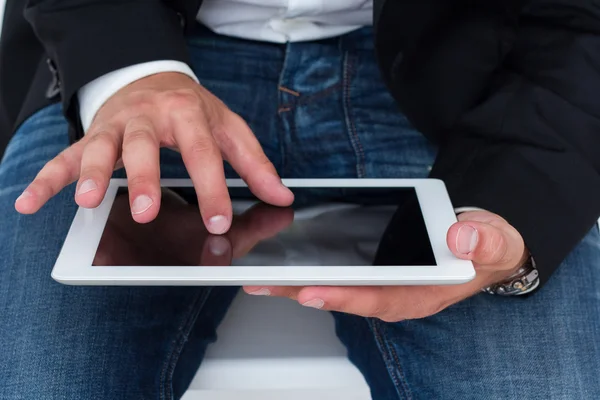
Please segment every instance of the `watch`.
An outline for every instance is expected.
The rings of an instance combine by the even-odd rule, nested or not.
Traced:
[[[500,282],[483,289],[481,290],[486,293],[494,295],[507,296],[523,295],[532,292],[538,287],[540,282],[539,275],[534,259],[531,256],[516,272],[504,280]]]

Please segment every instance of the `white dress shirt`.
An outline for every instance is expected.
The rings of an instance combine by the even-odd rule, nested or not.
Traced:
[[[338,36],[368,25],[372,25],[373,0],[205,0],[196,19],[216,33],[230,36],[254,40],[280,43],[315,40]],[[198,81],[192,70],[185,63],[169,60],[161,60],[130,66],[104,75],[89,83],[79,90],[78,95],[80,107],[80,115],[84,131],[88,130],[97,111],[113,94],[123,87],[141,78],[161,72],[181,72]]]

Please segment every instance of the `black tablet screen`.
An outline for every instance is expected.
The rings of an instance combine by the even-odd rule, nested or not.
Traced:
[[[234,203],[234,217],[230,231],[221,237],[208,234],[204,227],[193,188],[163,188],[161,209],[156,220],[147,224],[138,224],[131,218],[127,187],[122,187],[118,191],[94,259],[94,266],[338,266],[362,266],[375,264],[379,244],[393,217],[395,222],[387,241],[394,240],[393,245],[397,247],[392,259],[385,260],[386,265],[436,265],[435,260],[414,188],[291,188],[295,196],[294,204],[287,208],[273,207],[260,202],[245,188],[231,188],[230,193]]]

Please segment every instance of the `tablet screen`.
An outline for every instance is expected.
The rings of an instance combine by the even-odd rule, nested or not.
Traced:
[[[384,265],[435,266],[436,263],[414,187],[391,188],[322,188],[290,187],[295,196],[294,204],[287,208],[269,206],[257,200],[247,188],[230,188],[234,211],[232,226],[229,232],[221,237],[207,234],[199,213],[194,188],[163,188],[161,208],[156,220],[147,224],[138,224],[131,217],[127,187],[120,187],[117,193],[94,258],[94,266],[358,266],[377,265],[376,256],[384,233],[398,248],[391,260],[385,260]],[[386,231],[392,218],[397,218],[399,207],[403,218]]]

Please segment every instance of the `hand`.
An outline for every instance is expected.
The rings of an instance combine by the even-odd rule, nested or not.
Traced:
[[[513,274],[526,260],[529,255],[520,234],[501,217],[486,211],[465,212],[458,216],[459,222],[452,226],[447,235],[447,244],[457,258],[473,261],[478,274],[474,280],[466,284],[447,286],[407,286],[345,287],[244,287],[247,293],[264,294],[289,297],[306,306],[376,318],[389,322],[428,317],[479,292],[483,288],[500,281]]]
[[[292,223],[294,216],[293,209],[275,207],[260,203],[252,207],[243,214],[235,216],[230,230],[226,234],[219,236],[209,234],[206,229],[196,207],[187,203],[175,193],[163,188],[161,212],[151,224],[138,224],[131,218],[127,196],[121,194],[116,197],[97,251],[93,264],[103,266],[166,266],[170,265],[191,266],[230,266],[233,259],[241,258],[253,249],[258,243],[274,236]]]
[[[113,170],[124,166],[127,172],[132,214],[136,222],[147,223],[157,216],[160,205],[160,176],[159,147],[177,148],[181,153],[197,194],[201,214],[208,230],[214,234],[222,234],[229,229],[232,217],[231,203],[224,175],[223,159],[228,161],[257,197],[270,204],[287,207],[293,200],[293,195],[281,182],[272,163],[268,160],[259,143],[243,119],[231,111],[218,99],[207,90],[187,76],[179,73],[159,73],[139,80],[121,89],[101,107],[85,137],[48,162],[16,202],[14,207],[23,214],[35,213],[53,196],[69,184],[78,180],[75,200],[80,206],[88,208],[97,207],[103,199]]]

